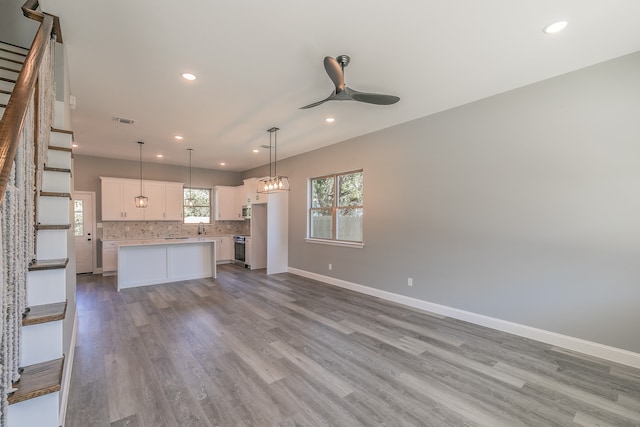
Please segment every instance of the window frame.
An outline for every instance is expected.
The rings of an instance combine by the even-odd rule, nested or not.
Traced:
[[[186,214],[186,209],[194,207],[208,207],[209,211],[209,222],[202,221],[203,223],[208,224],[212,224],[213,219],[212,216],[213,211],[212,206],[212,199],[213,193],[211,188],[197,187],[184,187],[183,190],[183,211],[182,209],[183,214],[182,223],[186,225],[198,225],[200,222],[186,222],[187,215]],[[203,205],[187,206],[184,204],[187,199],[187,192],[191,190],[204,190],[208,191],[209,195],[209,202],[208,206]]]
[[[353,247],[361,248],[364,247],[364,169],[355,169],[352,170],[308,178],[308,196],[307,219],[307,231],[305,241],[311,243],[315,243],[338,246]],[[358,241],[348,240],[341,240],[337,238],[337,212],[341,209],[345,208],[362,209],[362,240]],[[339,205],[340,199],[339,185],[340,181],[339,177],[356,173],[361,173],[363,182],[362,189],[362,205],[347,205],[343,206]],[[316,180],[325,179],[327,178],[333,178],[333,194],[331,207],[313,207],[313,182]],[[321,211],[330,211],[332,224],[331,225],[331,238],[311,237],[312,223],[312,213]]]

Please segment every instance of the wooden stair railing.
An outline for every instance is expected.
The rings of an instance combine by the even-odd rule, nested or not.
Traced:
[[[36,11],[39,5],[38,0],[27,0],[22,9],[25,16],[41,23],[19,75],[14,86],[13,92],[8,102],[0,124],[0,204],[2,203],[21,135],[25,122],[31,96],[36,85],[39,71],[47,46],[52,34],[56,35],[58,43],[62,40],[59,20],[57,16],[41,13]]]
[[[28,18],[42,23],[45,16],[49,16],[53,18],[53,34],[55,34],[57,42],[63,43],[61,27],[59,17],[50,14],[38,12],[39,2],[38,0],[27,0],[22,7],[23,15]]]

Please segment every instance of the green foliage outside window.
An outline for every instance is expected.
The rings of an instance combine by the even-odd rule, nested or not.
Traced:
[[[84,232],[83,226],[84,226],[83,204],[83,200],[74,200],[74,236],[83,236]]]
[[[309,213],[310,230],[309,237],[313,238],[345,241],[362,242],[363,191],[363,171],[355,171],[347,173],[315,178],[311,179],[311,205]]]
[[[184,223],[211,223],[211,189],[189,188],[184,188]],[[193,204],[189,204],[189,200],[193,200]]]

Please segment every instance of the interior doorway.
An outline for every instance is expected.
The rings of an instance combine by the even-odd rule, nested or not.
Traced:
[[[73,228],[75,244],[76,266],[76,273],[93,273],[94,269],[96,256],[95,221],[95,192],[90,192],[78,191],[73,193]]]

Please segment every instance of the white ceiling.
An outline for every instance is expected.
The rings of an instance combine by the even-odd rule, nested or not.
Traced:
[[[242,171],[268,162],[268,151],[252,154],[252,149],[269,143],[268,127],[278,126],[278,159],[284,158],[447,109],[603,61],[640,50],[639,0],[544,0],[528,1],[496,0],[306,1],[294,0],[254,1],[170,0],[40,0],[43,11],[60,16],[68,59],[71,94],[77,98],[77,108],[71,114],[77,154],[138,160],[138,140],[144,140],[143,158],[149,161],[188,165],[187,148],[193,148],[193,167]],[[334,87],[323,69],[323,57],[350,54],[352,63],[346,68],[346,83],[352,89],[397,95],[402,99],[396,105],[380,106],[354,102],[329,102],[307,111],[298,108],[328,96]],[[542,27],[561,18],[570,22],[563,33],[543,35]],[[112,121],[113,115],[137,120],[134,126],[118,125]],[[179,74],[189,71],[199,76],[195,82],[184,81]],[[323,120],[330,115],[337,119],[331,126]],[[178,144],[171,137],[184,134],[184,140]],[[159,152],[165,156],[161,161],[154,156]]]

